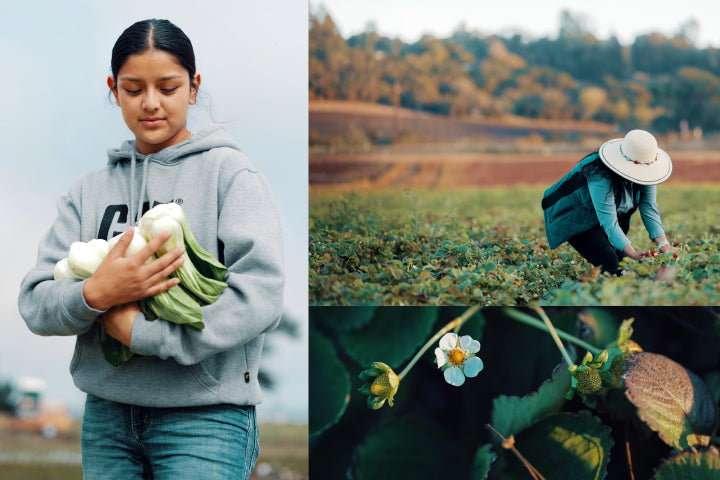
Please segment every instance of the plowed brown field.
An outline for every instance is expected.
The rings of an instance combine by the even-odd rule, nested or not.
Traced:
[[[504,186],[542,184],[550,185],[558,180],[578,162],[583,154],[566,152],[548,155],[533,153],[452,153],[411,153],[347,154],[314,154],[310,156],[309,173],[310,184],[314,187],[329,186],[352,189],[403,187],[449,188],[463,186]],[[700,182],[720,183],[720,151],[669,151],[674,165],[673,173],[668,183],[687,183]]]
[[[324,101],[310,103],[309,114],[310,131],[326,137],[341,136],[353,129],[391,137],[399,131],[411,131],[422,136],[426,141],[435,142],[434,150],[416,148],[417,152],[399,151],[391,149],[381,150],[371,153],[311,153],[309,160],[309,181],[313,188],[328,186],[350,189],[366,189],[399,187],[428,188],[447,188],[480,186],[549,185],[558,180],[586,154],[599,146],[600,140],[620,136],[611,126],[594,122],[554,121],[511,117],[497,120],[479,119],[455,119],[386,106],[355,102]],[[485,144],[513,142],[532,133],[581,139],[580,150],[587,148],[586,152],[553,152],[553,144],[547,144],[542,153],[482,153],[453,149],[458,143],[481,138]],[[720,150],[676,150],[665,148],[673,159],[674,171],[668,183],[720,183]],[[439,150],[438,144],[445,145],[445,151]]]

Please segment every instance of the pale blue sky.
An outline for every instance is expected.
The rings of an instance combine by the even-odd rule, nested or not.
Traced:
[[[537,37],[556,36],[559,26],[560,12],[565,9],[583,16],[589,21],[587,26],[600,38],[607,38],[614,34],[621,43],[629,43],[638,35],[655,31],[670,35],[676,32],[679,26],[690,19],[696,20],[700,26],[698,41],[704,46],[720,46],[720,30],[716,29],[720,11],[720,4],[707,0],[688,0],[680,2],[641,0],[607,0],[603,1],[553,0],[538,1],[530,0],[448,0],[441,2],[434,0],[365,0],[361,2],[353,0],[310,0],[311,11],[320,4],[325,5],[344,37],[362,32],[369,21],[373,21],[381,34],[392,37],[399,37],[406,41],[415,42],[424,32],[439,37],[447,37],[463,22],[469,30],[477,30],[484,34],[518,31]]]
[[[136,0],[114,3],[75,0],[62,2],[5,2],[0,20],[0,58],[2,62],[0,112],[3,152],[0,191],[3,274],[0,281],[0,320],[3,330],[0,340],[0,380],[28,375],[46,378],[48,385],[47,397],[78,405],[84,397],[73,385],[68,370],[75,338],[39,337],[29,333],[17,311],[17,295],[23,274],[34,264],[38,241],[55,217],[55,201],[82,173],[105,166],[105,151],[131,137],[118,108],[108,100],[107,84],[112,46],[122,31],[135,21],[152,17],[170,19],[184,30],[193,43],[202,84],[199,105],[190,109],[189,127],[196,131],[211,124],[213,119],[227,123],[225,128],[269,181],[283,220],[287,277],[286,310],[303,324],[303,339],[291,342],[279,335],[268,341],[275,346],[263,362],[279,383],[277,392],[266,392],[266,401],[258,411],[263,419],[286,417],[302,421],[307,417],[307,4],[297,0],[231,1],[152,1]]]

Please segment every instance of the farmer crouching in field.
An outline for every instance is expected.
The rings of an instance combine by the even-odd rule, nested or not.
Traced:
[[[642,259],[649,252],[636,250],[626,235],[629,229],[631,216],[638,208],[650,238],[656,242],[659,250],[663,253],[678,250],[670,244],[665,235],[656,200],[656,185],[668,179],[672,171],[672,163],[668,154],[657,147],[656,139],[648,132],[641,130],[632,130],[622,139],[613,139],[602,144],[598,151],[585,156],[575,167],[558,182],[545,191],[542,201],[545,219],[546,234],[550,248],[556,248],[566,241],[594,266],[600,266],[603,272],[619,274],[619,261],[626,256],[636,260]]]

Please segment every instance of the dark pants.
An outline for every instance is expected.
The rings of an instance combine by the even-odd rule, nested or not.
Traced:
[[[612,246],[605,232],[600,225],[589,230],[576,235],[569,239],[570,245],[578,251],[578,253],[594,266],[600,266],[602,272],[607,272],[616,275],[620,274],[619,263],[626,255]],[[622,230],[626,235],[629,229],[630,215],[618,215],[618,221]]]

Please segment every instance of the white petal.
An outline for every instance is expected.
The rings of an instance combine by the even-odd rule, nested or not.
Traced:
[[[479,372],[483,369],[483,362],[479,357],[473,356],[465,361],[463,371],[464,369],[464,375],[468,377],[473,377],[477,376]]]
[[[446,353],[441,349],[436,347],[435,351],[438,367],[439,368],[446,364],[448,361],[448,357]]]
[[[480,349],[480,343],[476,340],[472,339],[469,335],[465,335],[460,338],[460,347],[470,353],[477,353]]]
[[[445,370],[443,374],[446,382],[454,386],[461,386],[465,381],[465,376],[460,368],[454,366]]]
[[[447,333],[440,339],[439,346],[442,350],[449,351],[455,348],[457,344],[457,335],[454,333]]]

